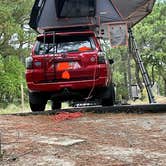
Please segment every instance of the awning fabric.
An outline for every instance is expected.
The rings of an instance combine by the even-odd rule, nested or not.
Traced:
[[[132,27],[136,24],[151,12],[155,2],[155,0],[35,0],[32,10],[29,23],[30,27],[39,32],[45,30],[69,27],[92,26],[99,26],[102,24],[111,24],[126,23],[130,27]]]

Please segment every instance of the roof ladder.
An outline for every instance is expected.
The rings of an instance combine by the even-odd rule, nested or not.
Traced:
[[[144,64],[140,55],[137,44],[132,32],[131,28],[128,29],[129,37],[129,52],[132,54],[135,61],[138,65],[142,75],[143,79],[147,92],[149,100],[149,103],[156,103],[152,90],[152,88],[150,80],[147,72],[144,66]]]

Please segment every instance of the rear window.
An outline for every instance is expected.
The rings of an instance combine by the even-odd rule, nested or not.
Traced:
[[[82,36],[65,36],[61,37],[63,36],[58,36],[54,38],[52,37],[40,38],[42,39],[38,40],[36,45],[35,52],[37,55],[50,54],[60,53],[73,52],[79,52],[90,51],[95,49],[95,45],[92,37]]]

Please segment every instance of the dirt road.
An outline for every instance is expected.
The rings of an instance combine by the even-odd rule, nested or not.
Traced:
[[[0,130],[2,137],[2,150],[3,153],[1,158],[0,165],[11,166],[87,166],[123,166],[134,165],[162,166],[166,165],[166,114],[142,114],[138,115],[134,114],[98,114],[86,113],[79,118],[68,120],[59,121],[53,116],[47,116],[43,115],[22,117],[18,116],[0,116]]]

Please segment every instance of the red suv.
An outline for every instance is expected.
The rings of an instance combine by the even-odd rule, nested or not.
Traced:
[[[100,43],[94,33],[95,32],[87,30],[89,31],[73,32],[65,32],[61,33],[57,32],[51,32],[42,34],[37,37],[36,42],[32,50],[31,56],[26,59],[26,79],[29,91],[29,100],[30,106],[32,111],[44,111],[47,101],[50,100],[52,101],[52,109],[60,109],[62,101],[70,101],[74,102],[79,101],[100,101],[101,104],[105,106],[114,104],[115,96],[114,91],[114,87],[112,83],[110,65],[111,61],[107,58],[105,54],[102,50]]]

